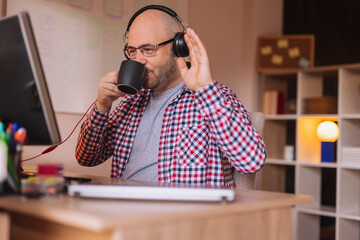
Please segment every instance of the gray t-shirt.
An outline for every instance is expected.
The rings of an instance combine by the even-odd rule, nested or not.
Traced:
[[[175,86],[160,93],[153,91],[148,104],[141,119],[135,138],[128,164],[122,175],[122,179],[131,179],[153,181],[158,181],[158,151],[163,117],[166,108],[178,94],[184,86],[183,81]]]

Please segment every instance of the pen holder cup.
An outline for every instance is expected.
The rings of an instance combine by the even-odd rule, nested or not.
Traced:
[[[5,168],[1,174],[0,183],[0,194],[20,194],[21,192],[21,149],[17,149],[16,151],[8,151],[6,155],[1,156],[1,160],[4,164]]]

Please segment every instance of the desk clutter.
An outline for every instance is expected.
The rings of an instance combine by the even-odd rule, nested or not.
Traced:
[[[63,168],[62,164],[39,164],[36,170],[22,170],[21,168],[18,177],[20,180],[20,184],[19,189],[11,189],[6,180],[1,184],[3,188],[0,192],[0,195],[16,194],[20,194],[24,196],[32,198],[44,196],[49,195],[55,195],[67,192],[67,189],[70,184],[76,184],[89,182],[92,180],[89,178],[80,177],[64,176],[63,173]],[[7,175],[10,177],[10,174]]]
[[[26,142],[28,137],[27,136],[26,129],[20,126],[16,123],[10,123],[6,125],[2,122],[0,122],[0,195],[9,194],[22,194],[28,196],[39,196],[43,195],[56,194],[64,191],[67,179],[63,176],[63,168],[61,164],[39,164],[36,174],[26,173],[25,174],[21,166],[21,157],[22,147]]]
[[[52,195],[64,192],[65,180],[63,174],[63,168],[62,164],[39,164],[37,170],[36,174],[22,174],[21,185],[21,193],[26,196],[31,197],[36,197],[44,195]]]

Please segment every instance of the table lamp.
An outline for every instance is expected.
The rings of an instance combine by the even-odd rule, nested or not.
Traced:
[[[317,135],[318,137],[321,141],[321,161],[324,162],[333,162],[334,160],[334,155],[335,149],[334,142],[338,139],[339,133],[339,129],[336,123],[331,121],[325,121],[321,123],[320,123],[317,128]]]

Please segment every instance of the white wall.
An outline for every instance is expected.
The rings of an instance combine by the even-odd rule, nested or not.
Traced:
[[[4,4],[6,4],[5,0],[0,0],[0,17],[5,16],[6,5]]]
[[[225,0],[221,1],[215,0],[191,0],[189,3],[189,22],[191,26],[199,35],[206,47],[211,61],[214,78],[220,82],[225,84],[235,91],[247,110],[252,111],[259,110],[259,84],[258,75],[256,72],[256,55],[257,37],[261,35],[277,34],[281,34],[282,30],[282,16],[283,0]]]
[[[225,84],[234,90],[245,106],[250,111],[258,110],[259,88],[258,74],[256,72],[256,54],[257,38],[259,35],[274,34],[280,34],[282,26],[282,0],[190,0],[188,4],[189,9],[188,16],[183,18],[197,32],[207,48],[210,58],[215,79]],[[35,166],[39,163],[63,163],[65,170],[75,172],[100,175],[105,176],[109,176],[110,172],[111,160],[97,167],[81,167],[76,163],[74,155],[77,136],[79,130],[77,129],[71,138],[65,143],[52,152],[35,160],[23,163],[25,167]],[[65,139],[82,115],[74,114],[57,113],[57,117],[63,140]],[[23,155],[23,159],[33,156],[41,152],[46,147],[25,147]]]

